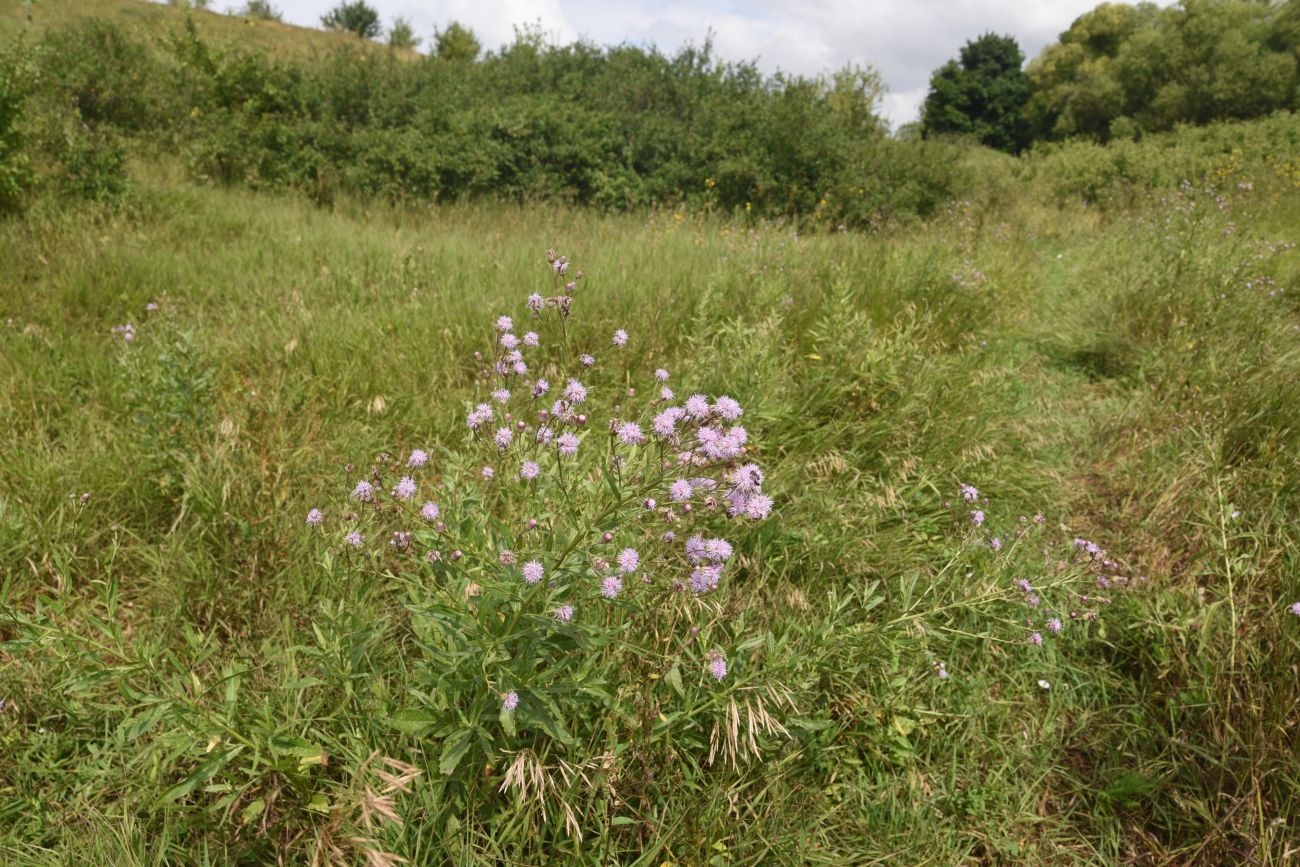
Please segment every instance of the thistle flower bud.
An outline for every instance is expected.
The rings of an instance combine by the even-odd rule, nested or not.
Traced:
[[[459,561],[463,556],[463,551],[457,549],[452,552],[451,557],[452,561]]]
[[[531,518],[526,521],[525,526],[527,530],[532,530],[536,528],[539,522],[535,519]]]
[[[608,543],[612,541],[614,537],[611,532],[605,532],[602,537],[602,542]]]

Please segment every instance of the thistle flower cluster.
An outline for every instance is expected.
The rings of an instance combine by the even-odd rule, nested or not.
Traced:
[[[438,437],[444,451],[412,447],[403,459],[381,454],[364,473],[349,466],[351,493],[347,506],[335,512],[312,508],[306,520],[312,530],[341,541],[345,563],[383,563],[388,570],[421,575],[429,587],[463,586],[462,599],[491,595],[520,613],[482,628],[548,628],[559,635],[582,636],[584,628],[651,606],[671,607],[688,618],[717,605],[706,598],[724,587],[734,545],[717,532],[722,524],[765,520],[775,507],[741,420],[746,410],[734,397],[693,391],[677,403],[665,366],[636,374],[626,360],[637,338],[621,327],[604,332],[603,346],[575,347],[570,325],[582,276],[566,258],[547,251],[552,289],[528,295],[522,314],[495,316],[489,348],[473,353],[478,385],[465,405],[464,426]],[[529,712],[532,670],[555,668],[536,662],[503,672],[490,684],[506,712]],[[723,650],[693,651],[711,679],[722,682],[729,670]],[[683,648],[693,645],[700,629],[692,627]]]

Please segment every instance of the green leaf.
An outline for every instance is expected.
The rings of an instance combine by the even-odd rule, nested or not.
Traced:
[[[472,741],[473,729],[466,729],[444,741],[439,763],[439,770],[444,775],[450,776],[456,769],[467,753]]]
[[[679,664],[675,663],[665,675],[665,679],[668,683],[679,696],[684,698],[685,694],[682,682],[680,668]]]
[[[158,804],[166,804],[188,795],[218,772],[244,749],[242,745],[237,745],[231,748],[216,751],[209,755],[186,777],[179,783],[167,790],[158,800]]]
[[[241,813],[241,822],[246,825],[256,820],[264,811],[265,807],[265,803],[263,799],[259,798],[245,806]]]
[[[317,793],[312,796],[306,807],[308,811],[324,814],[329,814],[331,807],[330,801],[325,794]]]
[[[611,826],[623,826],[635,824],[635,820],[629,817],[623,816],[617,816],[612,818],[610,822]]]
[[[405,734],[422,734],[439,721],[432,713],[421,709],[408,708],[397,711],[389,718],[389,726]]]

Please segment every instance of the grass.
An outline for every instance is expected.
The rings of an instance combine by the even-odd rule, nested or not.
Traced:
[[[905,863],[1287,863],[1297,842],[1296,677],[1300,624],[1285,607],[1300,596],[1300,434],[1300,289],[1295,254],[1259,246],[1290,240],[1300,202],[1236,192],[1227,211],[1196,192],[1106,215],[1013,197],[997,210],[965,205],[928,224],[881,235],[808,235],[671,214],[609,216],[551,207],[466,206],[404,211],[348,203],[331,210],[245,192],[146,182],[127,211],[41,209],[0,228],[0,699],[0,861],[17,864],[303,863],[356,835],[341,807],[370,785],[375,751],[427,771],[395,800],[404,825],[381,824],[373,846],[420,863],[830,864]],[[510,755],[468,773],[455,801],[437,777],[447,738],[394,724],[424,682],[418,627],[402,577],[331,567],[301,519],[347,484],[342,465],[421,444],[460,446],[470,353],[485,341],[487,323],[542,285],[544,248],[566,252],[584,271],[585,338],[627,326],[637,362],[671,369],[684,386],[736,395],[778,505],[775,516],[734,540],[743,557],[726,602],[738,671],[789,693],[769,710],[788,732],[760,737],[753,755],[709,763],[707,744],[681,743],[638,757],[637,725],[614,705],[584,743],[567,758],[589,764],[590,786],[573,803],[580,840],[537,800],[496,791]],[[1075,622],[1041,649],[1028,646],[1012,578],[1055,574],[1037,546],[1080,535],[1100,542],[1146,583],[1118,593],[1096,623]],[[988,531],[1012,540],[1020,516],[1045,515],[1045,527],[996,556],[952,515],[962,481],[987,495]],[[623,698],[631,670],[605,667],[599,678]],[[127,347],[109,329],[129,320],[141,335]],[[728,724],[705,704],[705,724]]]

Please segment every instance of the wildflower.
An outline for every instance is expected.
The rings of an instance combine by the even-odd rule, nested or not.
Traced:
[[[440,514],[440,508],[435,502],[425,502],[421,509],[421,515],[424,520],[428,522],[432,522],[437,520]]]
[[[716,399],[713,409],[714,413],[725,420],[733,421],[738,418],[743,414],[743,410],[740,404],[732,398],[725,396]]]
[[[522,568],[522,574],[525,581],[530,584],[536,584],[542,579],[544,572],[543,566],[539,561],[533,560],[524,564]]]
[[[660,392],[660,400],[665,401],[669,401],[674,399],[674,393],[672,389],[664,385]]]
[[[320,509],[314,508],[308,512],[306,519],[306,523],[311,526],[318,526],[323,522],[324,516]]]
[[[519,345],[520,341],[515,335],[508,333],[502,334],[499,340],[501,346],[507,350],[515,350]]]
[[[1063,622],[1058,618],[1052,617],[1046,623],[1048,630],[1054,634],[1059,634],[1063,629]]]
[[[497,389],[492,392],[491,396],[496,402],[504,404],[510,400],[510,391],[506,389]]]
[[[515,710],[519,703],[519,697],[516,691],[511,691],[501,694],[503,711],[510,712]]]
[[[498,331],[509,332],[513,330],[513,321],[511,317],[503,315],[496,320],[495,326]]]
[[[1031,634],[1029,639],[1030,643],[1036,646],[1042,646],[1043,642],[1043,637],[1040,632],[1034,630]]]
[[[1051,690],[1051,685],[1049,681],[1040,678],[1037,682],[1038,686],[1042,689],[1047,690]]]
[[[533,385],[531,393],[533,397],[536,398],[546,394],[550,386],[549,381],[543,378],[538,378]]]
[[[674,541],[676,537],[675,533],[672,531],[665,531],[661,537],[661,541],[666,543],[670,543]]]
[[[652,498],[647,498],[643,504],[646,509],[651,511],[655,510],[657,506],[657,502]]]
[[[1020,588],[1023,592],[1028,593],[1032,591],[1032,585],[1027,579],[1021,578],[1016,580],[1015,585]]]
[[[393,491],[393,495],[400,499],[409,499],[416,493],[416,483],[408,476],[400,479]]]
[[[1296,602],[1291,605],[1289,609],[1291,614],[1300,617],[1300,602]]]
[[[622,442],[626,445],[636,445],[644,442],[645,439],[640,426],[632,422],[626,422],[619,426],[617,430],[617,435]]]
[[[486,480],[490,480],[494,478],[495,472],[492,466],[484,466],[481,471],[482,478]]]
[[[574,433],[566,433],[559,436],[556,440],[559,452],[563,456],[572,456],[576,454],[579,444],[579,439]]]
[[[675,432],[676,423],[685,415],[685,411],[678,407],[669,407],[656,415],[653,421],[654,431],[661,437],[666,438],[672,436]]]
[[[669,489],[669,498],[676,502],[684,502],[690,500],[692,495],[692,487],[688,479],[679,479],[672,484]]]
[[[527,365],[523,360],[518,360],[513,363],[513,370],[516,375],[522,376],[528,373],[528,369]]]
[[[760,494],[756,494],[747,498],[744,508],[745,516],[752,520],[763,520],[769,516],[773,503],[772,497]]]
[[[737,491],[745,493],[758,493],[764,480],[764,475],[757,464],[750,463],[739,468],[732,473],[731,480]]]
[[[574,613],[574,606],[566,604],[556,608],[553,612],[553,616],[558,620],[562,622],[568,622],[572,620]]]
[[[976,509],[971,512],[971,518],[974,525],[978,526],[983,524],[985,520],[985,513],[981,510]]]
[[[696,394],[688,398],[685,404],[685,412],[691,417],[697,419],[703,418],[709,414],[709,405],[708,400],[703,394]]]
[[[974,502],[978,500],[980,495],[979,491],[973,486],[966,484],[960,484],[960,494],[963,500],[967,502]]]
[[[539,312],[543,309],[545,302],[544,298],[539,294],[533,293],[528,296],[527,301],[527,307],[535,313]]]
[[[669,372],[662,368],[655,369],[654,375],[655,379],[661,382],[666,382],[669,378]]]
[[[522,341],[525,346],[534,347],[538,346],[540,342],[539,336],[536,332],[528,331],[523,337]]]
[[[513,435],[513,431],[507,427],[502,427],[497,430],[494,438],[498,449],[503,451],[509,447],[511,443]]]
[[[589,354],[583,354],[580,359],[582,366],[588,368],[594,366],[595,362],[595,358]]]
[[[690,576],[690,588],[697,594],[701,594],[715,590],[719,586],[723,567],[716,564],[703,565],[693,570]]]
[[[620,577],[616,575],[612,575],[605,578],[602,583],[602,595],[609,599],[613,599],[617,597],[621,591],[622,587],[622,581]]]
[[[1041,600],[1036,594],[1030,593],[1025,596],[1025,603],[1032,608],[1037,608],[1039,605]]]
[[[628,340],[628,336],[625,330],[619,329],[613,333],[612,343],[617,346],[625,346]]]
[[[362,480],[357,483],[352,495],[357,499],[363,502],[370,502],[373,498],[373,487],[368,481]]]
[[[525,480],[531,480],[536,479],[540,472],[540,468],[539,464],[533,461],[524,461],[521,466],[519,476]]]
[[[947,679],[949,675],[944,662],[939,662],[937,665],[937,676],[942,680]]]
[[[629,547],[622,550],[617,557],[617,562],[620,570],[624,573],[632,573],[638,568],[639,562],[639,553],[634,549]]]
[[[355,548],[360,548],[364,542],[363,537],[358,531],[352,531],[345,536],[344,539],[345,543]]]
[[[145,308],[147,312],[155,312],[158,308],[158,304],[154,302],[147,303]]]
[[[1003,545],[1000,537],[994,537],[989,540],[989,546],[993,551],[998,552],[1002,550]]]
[[[395,531],[390,539],[390,543],[397,551],[406,551],[409,547],[411,539],[411,533],[403,531]]]
[[[408,467],[413,468],[418,468],[424,466],[428,460],[428,455],[424,450],[418,449],[413,449],[409,457],[407,463]]]
[[[484,403],[480,403],[467,417],[468,426],[473,430],[477,431],[481,427],[492,420],[494,416],[494,412],[490,404]]]
[[[711,650],[708,655],[709,666],[709,674],[716,680],[721,681],[728,675],[728,669],[726,660],[723,654],[717,650]]]
[[[564,395],[567,400],[574,404],[581,403],[587,398],[587,390],[577,379],[570,378],[567,383],[564,391]]]

